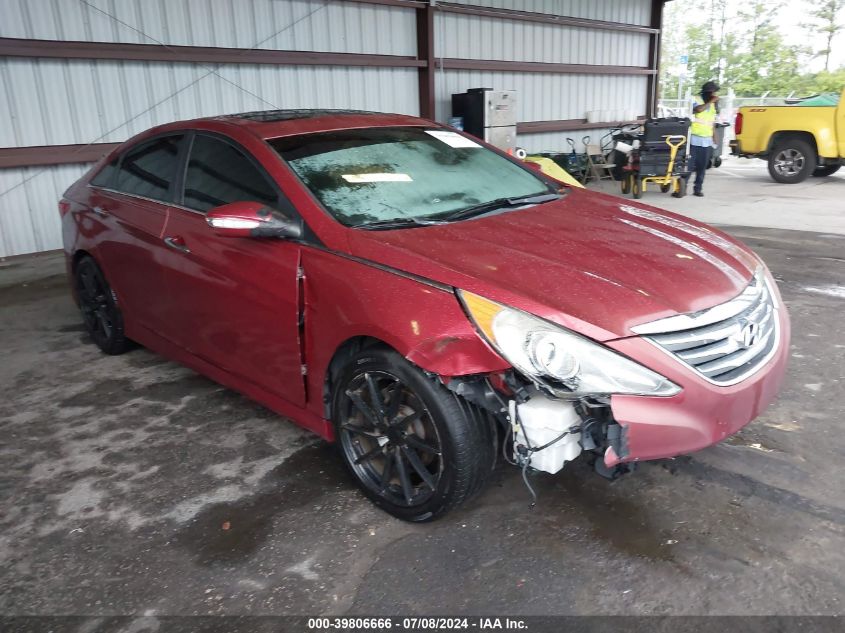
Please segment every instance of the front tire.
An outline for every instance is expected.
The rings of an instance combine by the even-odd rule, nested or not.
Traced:
[[[85,327],[93,342],[105,353],[111,355],[121,354],[131,348],[132,342],[124,335],[124,319],[118,303],[117,296],[108,284],[102,271],[93,258],[85,257],[76,264],[75,275],[76,291]]]
[[[495,463],[496,449],[493,423],[477,409],[450,391],[438,381],[426,375],[393,350],[378,347],[362,350],[343,367],[335,381],[332,402],[332,416],[339,450],[347,467],[366,496],[382,509],[402,520],[417,522],[434,520],[475,495],[483,486]]]
[[[820,166],[815,169],[812,174],[813,177],[826,177],[831,175],[836,172],[840,169],[840,165],[826,165],[824,166]]]
[[[818,158],[816,152],[808,142],[799,138],[788,138],[778,142],[769,155],[768,168],[770,175],[776,182],[787,184],[796,184],[804,181],[811,175],[816,167]]]

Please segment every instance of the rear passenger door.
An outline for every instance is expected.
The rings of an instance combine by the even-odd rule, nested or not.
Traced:
[[[165,290],[161,259],[165,249],[162,236],[169,208],[175,196],[176,177],[183,147],[184,134],[170,134],[143,141],[126,151],[111,164],[106,166],[91,182],[92,192],[90,199],[93,214],[105,229],[97,247],[97,254],[106,276],[121,302],[129,329],[138,325],[157,332],[162,323],[161,304]]]
[[[284,212],[289,217],[295,217],[296,212],[264,169],[240,146],[226,137],[197,132],[190,143],[180,206],[171,211],[164,233],[164,240],[169,246],[166,262],[168,289],[167,327],[172,337],[194,355],[300,406],[305,400],[298,322],[298,271],[301,247],[299,243],[281,239],[220,237],[214,234],[206,222],[205,212],[219,205],[241,201],[256,201]]]

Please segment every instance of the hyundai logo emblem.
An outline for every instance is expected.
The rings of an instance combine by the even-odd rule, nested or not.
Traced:
[[[758,340],[760,332],[760,325],[756,322],[746,322],[742,327],[739,333],[734,336],[735,342],[742,348],[746,349],[752,347]]]

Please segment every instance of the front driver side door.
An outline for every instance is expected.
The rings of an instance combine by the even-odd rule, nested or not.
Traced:
[[[300,344],[298,276],[301,245],[288,240],[220,237],[214,234],[206,222],[205,213],[216,206],[237,201],[256,201],[275,208],[289,205],[265,171],[235,143],[217,135],[196,133],[191,144],[184,173],[184,195],[177,198],[182,204],[171,210],[163,235],[168,254],[165,273],[168,289],[166,316],[168,323],[165,336],[194,355],[299,406],[304,406],[305,396]]]

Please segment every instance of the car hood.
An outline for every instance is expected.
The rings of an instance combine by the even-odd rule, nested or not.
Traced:
[[[671,315],[698,311],[731,299],[742,291],[760,263],[748,248],[722,232],[681,216],[604,194],[574,188],[561,200],[470,220],[448,224],[390,231],[350,230],[350,250],[353,255],[455,287],[465,289],[540,316],[600,341],[632,335],[631,327]]]

